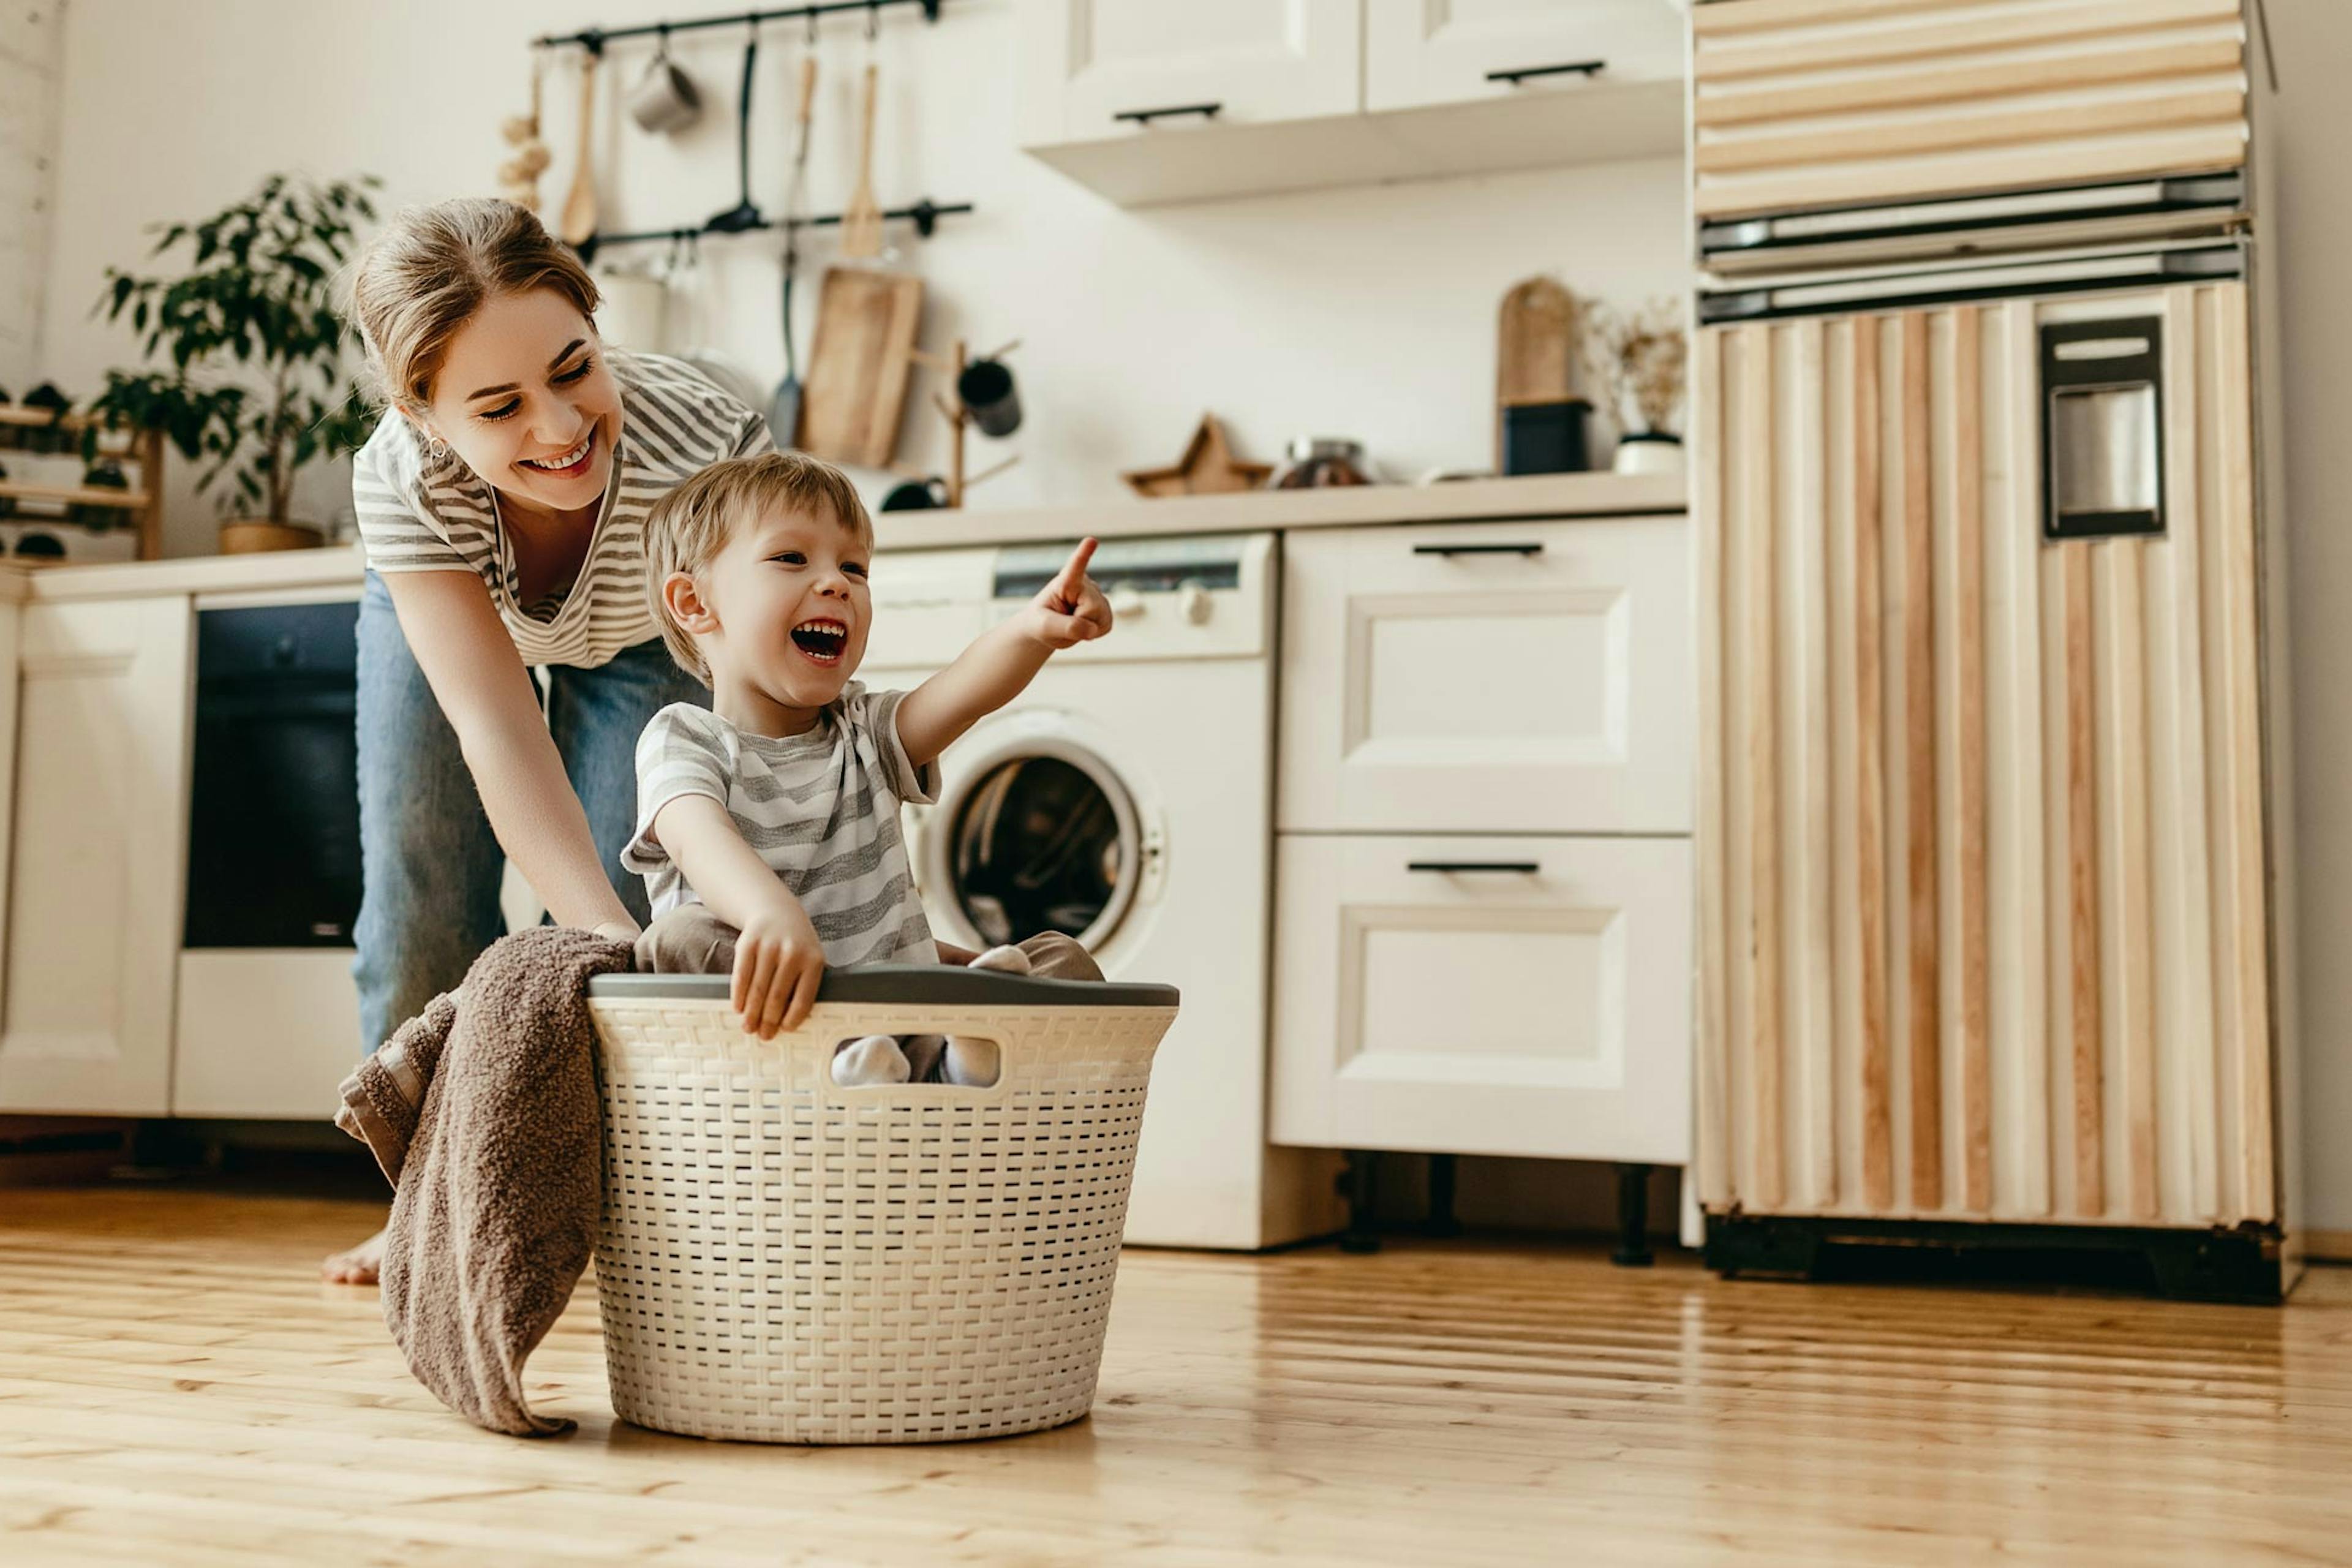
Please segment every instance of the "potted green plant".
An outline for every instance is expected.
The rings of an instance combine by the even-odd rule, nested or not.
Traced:
[[[204,220],[163,225],[154,257],[186,247],[190,269],[174,278],[148,278],[111,268],[96,310],[143,334],[143,356],[160,368],[112,372],[89,413],[121,426],[159,428],[186,458],[206,464],[198,485],[220,508],[224,551],[282,548],[320,542],[320,531],[289,516],[294,476],[305,466],[354,450],[366,440],[373,420],[345,367],[342,325],[333,306],[334,279],[354,249],[358,225],[377,216],[368,193],[381,184],[372,176],[322,184],[290,175],[272,175],[250,196]]]

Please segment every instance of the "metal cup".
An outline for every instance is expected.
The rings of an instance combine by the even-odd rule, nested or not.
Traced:
[[[698,120],[701,108],[698,91],[691,79],[670,60],[665,44],[631,90],[627,100],[629,112],[640,128],[652,134],[668,134],[682,130]]]
[[[958,378],[957,395],[982,433],[992,438],[1000,438],[1017,431],[1023,416],[1014,380],[1009,369],[998,360],[983,359],[970,363]]]

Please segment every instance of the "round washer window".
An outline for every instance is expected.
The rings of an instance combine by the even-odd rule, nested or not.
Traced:
[[[1064,932],[1092,947],[1108,938],[1131,900],[1139,856],[1134,809],[1116,779],[1090,757],[1073,754],[1033,755],[1002,761],[979,778],[956,805],[948,828],[954,899],[974,931],[989,944],[1015,943],[1050,930]]]

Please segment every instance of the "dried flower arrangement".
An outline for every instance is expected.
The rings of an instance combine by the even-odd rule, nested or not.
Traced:
[[[1668,424],[1681,406],[1685,392],[1687,346],[1680,300],[1659,296],[1638,309],[1628,310],[1596,301],[1587,309],[1584,344],[1587,364],[1612,417],[1628,432],[1647,436],[1669,436]]]

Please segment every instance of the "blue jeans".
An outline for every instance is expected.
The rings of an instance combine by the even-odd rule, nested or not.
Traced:
[[[457,739],[408,646],[383,580],[371,571],[365,580],[357,627],[357,760],[362,881],[354,965],[362,1051],[371,1052],[437,994],[457,987],[478,954],[505,931],[499,900],[504,860]],[[635,828],[635,742],[654,713],[675,701],[709,705],[709,692],[676,665],[658,637],[625,650],[600,668],[550,668],[546,706],[549,726],[586,816],[599,858],[620,900],[641,924],[649,919],[643,878],[620,867],[619,856]]]

